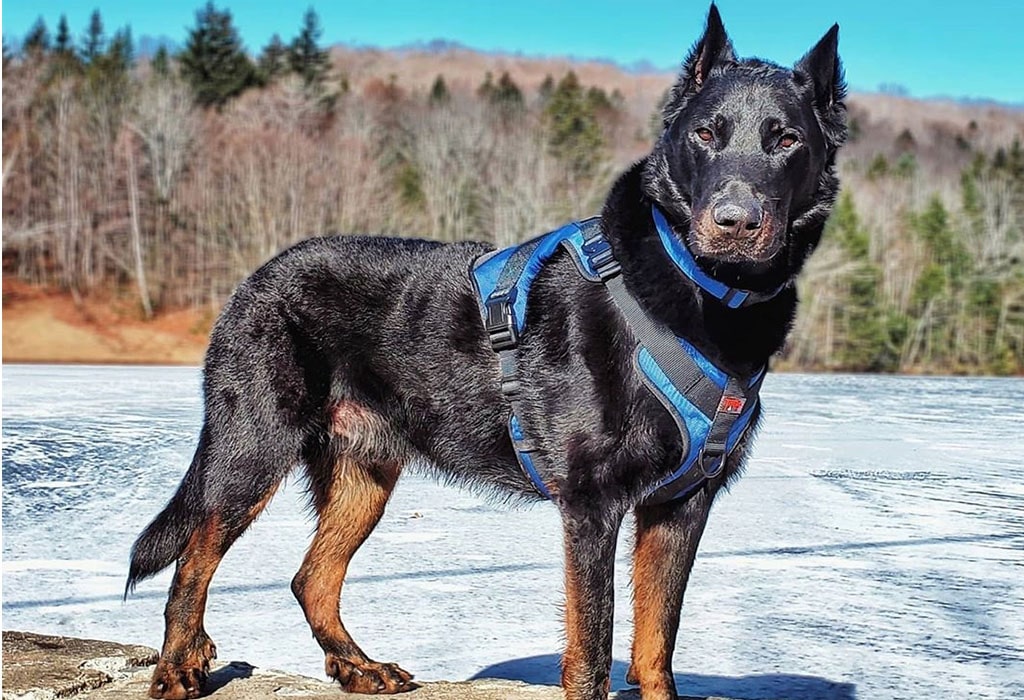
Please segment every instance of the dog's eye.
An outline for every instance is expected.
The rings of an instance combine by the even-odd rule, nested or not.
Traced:
[[[778,144],[780,148],[788,149],[794,146],[798,142],[798,138],[796,134],[789,133],[791,134],[784,134],[779,140]]]
[[[701,141],[706,142],[711,142],[714,137],[713,133],[707,128],[698,128],[695,132],[697,136]]]

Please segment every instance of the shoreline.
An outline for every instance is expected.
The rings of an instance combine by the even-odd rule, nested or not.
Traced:
[[[3,280],[2,347],[2,363],[31,365],[168,366],[202,366],[208,343],[209,333],[217,316],[211,309],[182,309],[160,312],[147,321],[139,317],[130,297],[112,295],[74,299],[71,294],[29,284],[6,275]],[[872,376],[1000,377],[1004,375],[963,372],[930,372],[923,369],[896,373],[861,372],[842,369],[804,368],[777,361],[772,366],[772,373],[836,374],[860,374]]]

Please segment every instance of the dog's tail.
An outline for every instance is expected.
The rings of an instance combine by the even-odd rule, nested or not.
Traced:
[[[200,436],[200,443],[192,462],[177,491],[165,507],[142,532],[132,546],[129,572],[124,594],[124,599],[133,591],[139,582],[160,572],[176,560],[184,550],[189,539],[205,517],[199,466],[205,436]]]

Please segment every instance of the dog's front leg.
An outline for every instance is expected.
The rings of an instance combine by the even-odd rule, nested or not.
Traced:
[[[614,559],[617,535],[623,517],[593,503],[578,505],[562,502],[561,511],[564,526],[566,591],[565,616],[567,632],[567,645],[562,661],[562,683],[567,700],[605,700],[609,692],[612,639]]]
[[[637,507],[633,571],[634,605],[634,631],[631,666],[627,674],[627,682],[640,685],[642,700],[676,700],[677,696],[672,668],[672,659],[680,618],[681,607],[686,586],[708,515],[712,496],[704,489],[683,503],[671,502],[659,505]]]

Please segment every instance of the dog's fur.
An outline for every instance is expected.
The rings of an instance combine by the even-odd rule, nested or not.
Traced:
[[[370,660],[346,632],[337,609],[349,559],[379,521],[402,467],[412,460],[433,465],[444,478],[527,499],[533,493],[516,460],[506,428],[509,410],[467,271],[486,245],[373,238],[332,237],[307,240],[278,255],[240,285],[215,325],[205,363],[205,420],[192,464],[169,504],[141,534],[132,551],[129,587],[177,561],[166,611],[166,636],[151,690],[153,698],[197,697],[215,651],[202,625],[208,584],[222,556],[265,506],[284,477],[300,463],[306,470],[318,519],[317,533],[291,586],[326,657],[326,672],[354,692],[395,693],[415,687],[404,669]],[[836,26],[791,70],[758,59],[738,60],[713,5],[704,34],[687,59],[664,109],[664,131],[651,153],[621,176],[607,198],[601,220],[629,290],[647,311],[728,371],[747,377],[781,348],[794,316],[797,296],[791,284],[769,301],[733,311],[699,289],[668,259],[652,223],[651,205],[656,202],[707,272],[733,287],[765,291],[790,283],[817,244],[836,193],[835,156],[846,134]],[[723,473],[688,500],[645,506],[642,494],[681,463],[682,441],[674,421],[636,375],[630,360],[637,341],[602,286],[583,281],[564,252],[558,252],[534,284],[518,355],[524,397],[520,420],[538,449],[536,467],[550,489],[564,525],[567,646],[561,673],[567,699],[606,698],[611,660],[614,548],[621,521],[631,511],[636,521],[634,562],[635,624],[629,680],[640,685],[645,700],[676,698],[671,663],[684,590],[712,500],[743,465],[750,438],[740,443]]]

